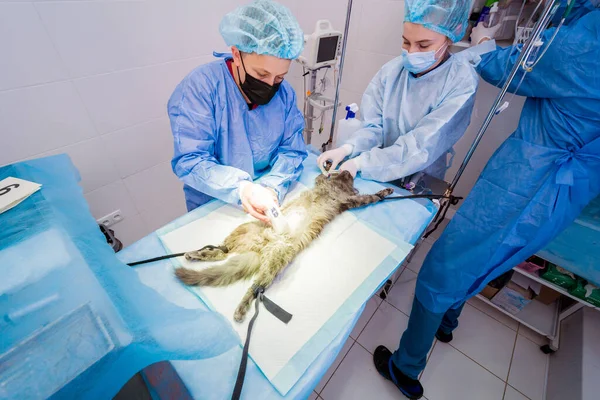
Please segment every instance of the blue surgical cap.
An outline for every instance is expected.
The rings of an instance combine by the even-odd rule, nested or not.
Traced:
[[[285,59],[295,59],[301,54],[304,44],[304,34],[298,22],[289,9],[271,0],[257,0],[249,4],[238,8],[224,17],[220,25],[220,32],[228,46],[235,46],[243,52],[269,55]]]
[[[422,25],[426,28],[442,34],[446,36],[453,42],[458,42],[464,37],[468,24],[469,13],[471,8],[471,0],[405,0],[405,17],[404,21]]]

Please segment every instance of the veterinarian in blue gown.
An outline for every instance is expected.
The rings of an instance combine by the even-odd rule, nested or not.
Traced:
[[[375,352],[374,360],[379,370],[393,376],[398,387],[411,398],[419,398],[424,392],[417,378],[426,365],[426,358],[435,335],[442,342],[452,341],[452,332],[458,325],[457,319],[466,300],[481,291],[488,282],[506,272],[545,246],[574,220],[591,200],[600,194],[600,75],[597,70],[600,57],[600,10],[591,8],[588,2],[574,14],[579,17],[563,26],[544,57],[517,89],[522,75],[518,75],[509,90],[527,97],[517,130],[500,147],[489,161],[472,191],[443,234],[430,251],[419,274],[409,324],[394,354],[381,345]],[[504,85],[506,67],[512,68],[518,55],[516,49],[500,49],[485,55],[478,69],[483,79],[497,86]],[[546,42],[555,30],[551,28],[544,34]]]
[[[177,86],[168,103],[168,109],[174,140],[175,155],[172,161],[173,172],[183,181],[188,211],[214,198],[236,204],[241,203],[246,211],[257,218],[265,220],[262,205],[256,202],[257,192],[267,191],[279,201],[283,200],[291,183],[298,178],[302,170],[302,163],[307,155],[302,135],[305,120],[297,107],[295,92],[284,79],[293,59],[297,58],[303,49],[304,37],[299,24],[288,9],[272,1],[258,0],[225,16],[220,25],[220,31],[227,45],[232,46],[232,55],[196,68]],[[251,183],[256,177],[262,177],[257,183]]]
[[[348,170],[354,175],[359,171],[362,178],[386,182],[396,180],[422,171],[443,180],[448,164],[448,153],[452,153],[452,147],[462,136],[469,125],[479,79],[473,65],[474,57],[469,52],[451,55],[448,49],[451,44],[461,40],[467,27],[470,2],[459,0],[433,1],[407,0],[403,36],[403,54],[385,65],[371,81],[362,98],[361,113],[363,128],[354,133],[342,146],[322,154],[318,160],[320,167],[327,159],[331,160],[333,169],[346,158],[351,158],[341,166],[341,170]]]

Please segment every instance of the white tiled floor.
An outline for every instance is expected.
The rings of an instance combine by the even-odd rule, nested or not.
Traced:
[[[512,356],[512,352],[507,350],[513,348],[517,333],[475,308],[467,304],[462,311],[459,322],[459,326],[454,333],[455,338],[452,342],[452,346],[468,356],[498,377],[503,380],[507,379]]]
[[[544,396],[545,380],[547,375],[547,371],[549,356],[542,353],[539,349],[539,345],[519,334],[517,340],[515,348],[508,381],[509,384],[532,400],[543,400]]]
[[[480,301],[473,299],[465,306],[451,345],[435,342],[421,380],[425,388],[425,398],[429,400],[543,400],[547,367],[549,358],[539,350],[539,346],[545,343],[545,339],[522,326],[517,322]],[[377,345],[384,344],[392,350],[397,348],[402,333],[406,328],[413,298],[417,273],[432,243],[424,243],[426,247],[419,249],[402,273],[385,301],[375,296],[368,302],[362,315],[342,351],[309,399],[313,400],[360,399],[400,399],[404,398],[394,386],[379,375],[373,366],[372,353]]]
[[[378,295],[374,295],[367,303],[362,313],[353,330],[350,334],[351,338],[356,340],[373,316],[373,315],[382,301]]]
[[[488,371],[451,346],[437,343],[429,359],[421,381],[426,389],[425,395],[431,400],[441,399],[480,400],[478,399],[502,400],[505,387],[505,383]]]
[[[390,382],[381,377],[376,370],[372,361],[372,355],[359,344],[354,343],[346,357],[323,390],[319,395],[325,400],[362,400],[372,398],[376,395],[377,400],[398,399],[399,395],[398,389]]]
[[[342,361],[345,357],[354,343],[353,339],[349,338],[344,345],[338,355],[329,369],[325,374],[315,389],[315,392],[320,393],[333,375],[339,366]]]
[[[380,306],[367,326],[356,341],[369,352],[372,354],[378,345],[384,345],[389,348],[393,349],[397,348],[400,335],[406,328],[408,324],[408,316],[404,314],[387,302],[383,302]]]
[[[523,325],[520,325],[518,330],[519,334],[524,336],[535,343],[541,346],[547,344],[549,342],[547,338],[541,335],[527,327]]]
[[[506,390],[504,397],[504,400],[527,400],[528,398],[509,385],[507,385]]]
[[[407,267],[402,273],[392,288],[386,300],[389,303],[407,315],[411,314],[410,313],[414,296],[417,277],[417,274]]]

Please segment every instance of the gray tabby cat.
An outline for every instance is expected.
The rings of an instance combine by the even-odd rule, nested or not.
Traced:
[[[243,320],[255,296],[254,292],[257,287],[268,288],[279,273],[322,232],[325,226],[344,211],[376,203],[393,193],[393,189],[384,189],[373,195],[360,195],[353,185],[354,180],[349,172],[345,171],[328,176],[320,175],[316,178],[314,188],[305,192],[282,208],[282,213],[290,220],[295,220],[290,231],[283,234],[277,234],[272,227],[258,220],[240,225],[226,238],[221,246],[210,246],[204,250],[186,253],[186,260],[213,261],[226,259],[230,253],[234,253],[225,264],[211,267],[198,271],[179,267],[174,273],[185,285],[212,286],[226,286],[240,280],[245,280],[255,276],[253,284],[241,301],[234,314],[234,319],[239,322]]]

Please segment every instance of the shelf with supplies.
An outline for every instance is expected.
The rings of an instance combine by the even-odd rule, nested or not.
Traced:
[[[520,268],[516,267],[512,268],[517,272],[550,288],[558,292],[562,295],[566,296],[578,302],[580,302],[584,305],[595,309],[600,312],[600,307],[595,306],[586,301],[574,296],[564,289],[559,286],[552,283],[542,278],[536,273],[530,273]]]
[[[542,277],[536,268],[545,268],[550,264],[538,257],[533,257],[529,260],[513,269],[512,275],[505,274],[505,278],[499,277],[495,287],[492,281],[477,297],[482,301],[550,340],[550,344],[541,347],[542,352],[549,353],[558,350],[560,335],[560,325],[563,320],[583,307],[589,307],[599,311],[600,308],[577,296],[560,286]],[[532,259],[543,262],[544,267],[535,263]],[[561,269],[552,264],[552,268]],[[552,276],[553,281],[559,282]],[[568,271],[562,270],[566,275]]]
[[[557,323],[560,305],[560,300],[550,305],[546,305],[538,301],[534,300],[521,311],[517,314],[513,314],[507,311],[503,308],[495,304],[479,293],[476,297],[485,303],[507,315],[536,332],[542,335],[550,338],[556,336]]]

